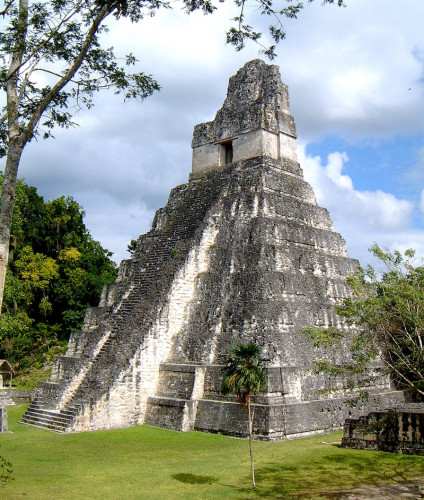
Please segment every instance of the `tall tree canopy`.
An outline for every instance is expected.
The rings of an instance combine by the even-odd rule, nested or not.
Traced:
[[[3,19],[3,26],[0,32],[0,83],[6,105],[0,118],[0,155],[5,156],[6,160],[0,210],[0,312],[2,303],[17,175],[22,152],[29,141],[38,136],[48,139],[54,127],[68,127],[72,125],[76,112],[83,107],[91,108],[93,101],[93,95],[100,90],[110,89],[128,99],[142,100],[160,88],[158,84],[151,76],[142,73],[129,73],[126,68],[135,64],[136,60],[132,53],[126,56],[124,65],[117,59],[112,48],[103,48],[99,37],[107,31],[105,21],[109,18],[121,19],[128,18],[135,23],[154,14],[158,9],[181,5],[188,14],[199,9],[208,15],[217,8],[210,0],[183,0],[177,3],[159,0],[50,0],[41,2],[28,0],[3,0],[0,15]],[[286,36],[281,21],[282,17],[295,18],[304,5],[288,0],[280,0],[279,5],[274,6],[272,1],[256,0],[233,0],[239,8],[239,15],[233,20],[234,24],[227,32],[227,41],[240,50],[248,39],[258,42],[261,34],[245,21],[245,7],[247,3],[255,4],[260,14],[269,15],[272,20],[268,30],[275,44]],[[270,58],[275,54],[273,46],[263,49]],[[324,3],[343,5],[343,0],[324,0]]]
[[[4,312],[0,320],[0,358],[10,359],[15,365],[24,369],[42,357],[44,352],[57,342],[67,341],[70,332],[81,327],[86,307],[97,305],[104,284],[112,282],[116,279],[116,267],[109,252],[91,237],[83,221],[84,213],[76,201],[69,197],[62,197],[46,203],[37,193],[35,188],[27,185],[23,180],[17,180],[16,199],[11,228],[12,242],[5,288],[3,308]]]

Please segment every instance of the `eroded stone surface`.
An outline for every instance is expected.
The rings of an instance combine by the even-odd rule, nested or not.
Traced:
[[[288,87],[282,83],[277,66],[268,65],[259,59],[248,63],[230,78],[226,100],[213,121],[200,124],[195,127],[192,144],[193,150],[193,176],[197,176],[214,169],[221,168],[227,164],[260,156],[266,156],[277,160],[287,158],[296,161],[296,129],[294,120],[290,113]]]
[[[291,154],[282,154],[280,135],[295,141],[295,126],[289,112],[287,87],[281,82],[277,67],[252,60],[230,80],[227,99],[213,122],[196,127],[193,142],[194,148],[222,146],[218,141],[232,139],[233,161],[218,168],[199,168],[187,184],[172,189],[167,205],[156,213],[151,231],[139,238],[134,257],[121,263],[117,283],[105,287],[99,307],[88,309],[82,331],[72,335],[66,356],[57,358],[50,382],[39,385],[36,400],[22,421],[41,424],[58,431],[101,429],[145,423],[184,431],[194,429],[238,435],[246,435],[246,414],[232,397],[226,398],[221,394],[222,358],[237,341],[255,341],[271,361],[268,388],[254,399],[255,412],[254,431],[257,438],[274,439],[302,436],[340,428],[347,415],[355,416],[375,408],[403,400],[403,394],[391,390],[388,380],[370,390],[374,394],[361,406],[352,409],[346,404],[352,396],[343,390],[344,381],[312,373],[312,362],[320,353],[300,330],[308,325],[342,327],[332,308],[349,294],[344,277],[353,272],[357,262],[348,258],[344,239],[334,230],[328,211],[317,205],[312,188],[304,181],[302,170]],[[332,384],[341,389],[329,399],[318,392]],[[234,134],[239,138],[248,157],[237,160],[237,141]],[[340,363],[349,359],[349,350],[341,348],[337,355]],[[271,136],[277,140],[277,150],[265,145]]]

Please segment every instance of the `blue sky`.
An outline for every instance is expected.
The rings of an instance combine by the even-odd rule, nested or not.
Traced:
[[[367,248],[375,241],[392,250],[413,247],[424,257],[424,33],[422,28],[424,2],[417,0],[346,0],[347,7],[323,6],[318,0],[306,5],[298,20],[284,21],[288,36],[277,48],[278,58],[272,63],[279,65],[283,80],[289,87],[292,114],[298,127],[299,161],[321,204],[329,209],[336,229],[346,239],[349,254],[365,264],[369,259]],[[31,144],[24,154],[20,174],[47,199],[63,195],[72,195],[86,210],[86,223],[94,237],[113,252],[117,262],[126,257],[127,243],[149,229],[155,211],[165,204],[171,187],[187,181],[191,168],[191,139],[195,124],[212,119],[224,101],[228,80],[246,62],[258,56],[258,47],[251,45],[239,53],[225,43],[225,29],[236,12],[225,2],[213,16],[185,15],[178,10],[162,11],[153,19],[145,19],[137,25],[123,22],[112,24],[104,43],[114,46],[118,54],[134,53],[139,60],[137,69],[153,75],[162,86],[162,90],[143,103],[123,103],[114,94],[99,94],[94,108],[76,117],[80,127],[55,133],[56,139]],[[255,23],[256,11],[246,10]]]
[[[333,151],[345,151],[349,159],[344,168],[344,172],[351,177],[356,188],[360,190],[374,190],[379,189],[393,193],[397,196],[415,201],[419,199],[421,189],[414,176],[414,172],[421,159],[424,142],[424,137],[420,135],[403,137],[402,136],[380,139],[376,138],[363,140],[351,143],[348,139],[335,135],[327,135],[322,141],[308,143],[306,150],[307,154],[312,156],[319,155],[325,157]]]

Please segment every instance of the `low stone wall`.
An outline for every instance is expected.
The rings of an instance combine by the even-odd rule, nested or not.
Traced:
[[[152,426],[176,430],[182,430],[183,420],[184,416],[185,402],[182,400],[159,398],[149,398],[146,412],[145,423]]]
[[[248,433],[248,415],[246,409],[236,402],[224,401],[202,400],[198,402],[197,411],[194,427],[195,430],[245,437]],[[252,404],[251,408],[253,416],[253,432],[256,439],[271,439],[275,437],[269,436],[267,430],[269,427],[268,423],[269,415],[269,407],[262,405]],[[281,436],[276,437],[281,439]]]
[[[35,389],[31,390],[27,389],[21,389],[17,390],[11,390],[9,393],[10,398],[17,404],[28,403],[32,402],[34,400],[35,394]]]
[[[396,408],[373,412],[366,416],[355,419],[346,419],[344,430],[344,436],[342,440],[342,446],[348,448],[365,449],[419,455],[424,455],[424,403],[410,403]]]
[[[0,400],[5,397],[11,400],[16,404],[28,403],[33,401],[35,396],[35,390],[23,389],[15,389],[0,389]]]

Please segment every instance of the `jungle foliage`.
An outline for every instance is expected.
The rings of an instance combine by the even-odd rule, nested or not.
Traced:
[[[104,284],[115,281],[116,265],[110,258],[112,254],[92,238],[83,221],[84,213],[80,205],[70,197],[61,197],[47,202],[37,193],[36,188],[29,186],[22,180],[17,181],[16,200],[12,223],[12,234],[2,316],[0,320],[0,357],[10,360],[18,370],[23,370],[43,359],[43,355],[50,347],[67,341],[70,332],[81,328],[86,307],[97,305]]]
[[[374,368],[371,377],[375,378],[389,374],[399,388],[408,389],[418,399],[424,400],[424,262],[415,258],[415,251],[409,249],[403,253],[396,251],[391,253],[375,244],[370,250],[383,266],[383,270],[379,272],[372,266],[358,268],[355,274],[347,279],[353,294],[334,310],[352,329],[343,331],[333,328],[307,328],[306,333],[313,339],[315,347],[324,347],[328,354],[327,359],[314,362],[319,370],[336,375],[345,375],[352,380],[352,376],[364,381],[370,373],[369,368],[374,361],[381,359],[384,366]],[[342,366],[335,364],[335,352],[342,343],[349,345],[352,356],[352,362]]]

